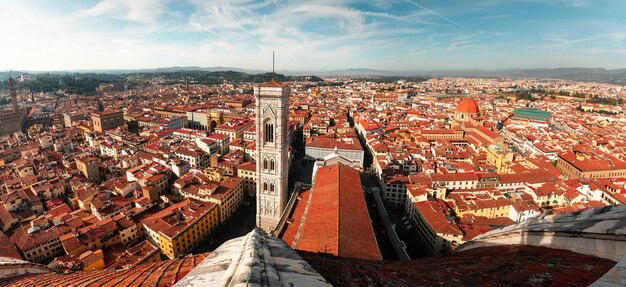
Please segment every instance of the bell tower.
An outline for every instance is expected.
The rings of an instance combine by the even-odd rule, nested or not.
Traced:
[[[19,107],[18,103],[17,94],[15,90],[13,77],[12,79],[10,76],[9,81],[9,83],[10,95],[12,99],[12,104],[14,113],[19,114]]]
[[[288,133],[289,99],[290,90],[289,86],[276,81],[273,73],[272,80],[254,87],[254,93],[256,101],[256,157],[257,187],[256,198],[257,202],[256,217],[256,225],[268,233],[272,232],[278,223],[286,206],[288,191]]]

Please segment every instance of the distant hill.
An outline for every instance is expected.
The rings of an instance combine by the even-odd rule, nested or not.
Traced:
[[[255,70],[251,70],[238,68],[228,67],[219,67],[221,66],[213,67],[206,67],[190,66],[185,67],[170,67],[150,69],[126,70],[122,73],[142,73],[146,72],[155,73],[166,73],[184,71],[204,71],[211,72],[230,71],[246,73],[251,74],[258,74],[267,73],[267,71]]]
[[[95,69],[73,70],[45,71],[34,71],[30,70],[12,71],[0,71],[0,78],[5,74],[18,75],[23,73],[34,74],[55,74],[78,73],[115,74],[124,74],[147,73],[166,73],[188,71],[205,71],[210,72],[227,71],[242,72],[250,74],[258,74],[265,73],[268,71],[252,70],[230,67],[209,67],[187,66],[175,66],[173,67],[168,67],[144,69]]]
[[[484,77],[529,78],[549,78],[582,81],[592,81],[603,82],[621,85],[626,85],[626,69],[619,69],[609,70],[601,68],[565,67],[563,68],[541,69],[510,69],[488,70],[473,69],[457,70],[432,70],[410,71],[397,71],[357,68],[323,71],[298,71],[280,70],[276,72],[288,76],[306,76],[310,75],[325,76],[372,77]],[[266,74],[268,71],[245,69],[233,67],[208,67],[186,66],[184,67],[167,67],[151,69],[97,70],[82,70],[46,72],[36,71],[6,71],[0,72],[0,79],[5,79],[10,75],[16,76],[23,73],[36,74],[94,73],[99,74],[148,74],[190,72],[225,72],[229,71],[254,75]]]
[[[582,81],[594,81],[611,83],[615,84],[626,85],[626,69],[607,70],[602,68],[559,68],[555,69],[521,70],[513,75],[520,77],[547,78],[554,78],[571,80]]]
[[[415,75],[437,77],[490,77],[525,78],[546,78],[561,79],[579,81],[594,81],[622,85],[626,85],[626,69],[621,69],[609,70],[601,68],[576,68],[533,69],[514,69],[492,70],[451,70],[429,71],[417,71]]]
[[[395,71],[368,69],[349,69],[326,71],[312,71],[307,73],[323,76],[344,76],[357,77],[370,76],[393,77],[479,77],[498,78],[502,77],[509,78],[548,78],[581,81],[594,81],[622,85],[626,85],[626,69],[621,69],[609,70],[602,68],[584,68],[574,67],[572,68],[536,69],[517,69],[483,70],[478,69],[468,70],[435,70],[413,71]]]
[[[17,89],[26,89],[35,92],[53,92],[61,90],[69,93],[84,94],[96,94],[96,88],[100,83],[121,82],[128,82],[133,87],[149,84],[151,80],[157,79],[165,84],[179,84],[183,83],[202,84],[220,84],[226,82],[232,83],[255,82],[266,82],[274,78],[279,81],[307,80],[314,82],[320,82],[324,80],[316,76],[288,76],[278,73],[274,75],[270,73],[259,73],[255,74],[229,70],[223,71],[198,70],[191,67],[182,70],[176,67],[150,70],[118,70],[114,73],[101,70],[97,73],[89,72],[55,72],[33,73],[30,80],[17,83]],[[15,71],[9,72],[0,72],[0,90],[8,90],[7,80],[8,76],[17,76],[30,73]]]
[[[362,68],[322,71],[295,72],[287,71],[280,71],[287,75],[296,75],[304,73],[322,76],[376,77],[374,76],[387,77],[479,77],[498,78],[502,77],[509,78],[548,78],[581,81],[593,81],[609,83],[621,85],[626,85],[626,69],[621,69],[609,70],[602,68],[584,68],[575,67],[571,68],[537,69],[511,69],[489,70],[472,69],[462,70],[434,70],[412,71],[397,71],[381,70]]]
[[[353,69],[334,70],[326,72],[318,72],[315,74],[326,76],[399,76],[401,73],[390,71],[384,70],[380,70],[361,68],[357,68]]]

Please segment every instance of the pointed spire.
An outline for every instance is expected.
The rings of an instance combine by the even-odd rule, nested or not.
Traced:
[[[265,87],[283,87],[284,85],[276,80],[275,65],[275,53],[276,52],[272,51],[272,77],[271,81],[269,81],[260,85],[260,86]]]

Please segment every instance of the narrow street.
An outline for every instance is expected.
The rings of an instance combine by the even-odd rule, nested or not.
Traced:
[[[365,192],[365,197],[366,203],[372,224],[383,259],[388,260],[398,260],[397,255],[388,236],[386,229],[380,214],[377,209],[377,204],[372,194],[367,191],[374,190],[375,193],[380,188],[377,181],[375,173],[366,171],[360,174],[361,179],[361,183]]]
[[[377,210],[376,203],[372,194],[365,192],[365,198],[372,225],[381,254],[384,260],[398,260],[397,255],[388,237],[387,232],[383,223],[382,219]]]
[[[303,138],[303,134],[301,130],[299,130],[296,135],[292,145],[292,147],[294,154],[289,172],[289,194],[293,191],[294,186],[296,182],[301,182],[311,184],[312,180],[312,174],[313,166],[311,163],[307,163],[307,165],[303,165],[303,161],[305,154],[305,146]]]
[[[246,197],[241,207],[229,218],[214,231],[215,232],[193,250],[193,254],[211,252],[228,240],[245,235],[255,228],[256,201],[255,197]],[[294,154],[289,172],[289,192],[291,193],[296,182],[302,182],[311,184],[312,180],[313,163],[308,162],[304,166],[305,147],[303,139],[303,135],[300,130],[296,135],[292,147]],[[373,227],[382,256],[386,260],[398,260],[397,256],[387,235],[387,231],[377,210],[376,203],[372,194],[365,192],[365,198]],[[373,188],[378,189],[380,188],[375,174],[371,170],[360,173],[363,190],[368,191]],[[366,149],[365,153],[367,166],[371,165],[371,157]]]
[[[244,199],[244,204],[235,211],[235,213],[216,229],[213,234],[196,247],[192,252],[194,254],[209,252],[213,251],[223,243],[231,239],[243,236],[253,230],[256,225],[255,214],[256,216],[256,198],[247,196]],[[289,172],[289,193],[291,193],[296,182],[311,183],[312,165],[310,164],[303,166],[302,164],[305,153],[302,131],[299,131],[294,140],[292,147],[295,152]]]
[[[222,224],[205,240],[196,247],[191,253],[196,254],[210,252],[214,250],[223,243],[231,239],[246,235],[248,233],[253,230],[256,225],[255,217],[256,211],[256,198],[247,196],[244,199],[244,203]]]

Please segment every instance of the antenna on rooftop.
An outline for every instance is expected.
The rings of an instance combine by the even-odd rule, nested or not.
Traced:
[[[275,81],[275,53],[273,49],[272,54],[272,81]]]

